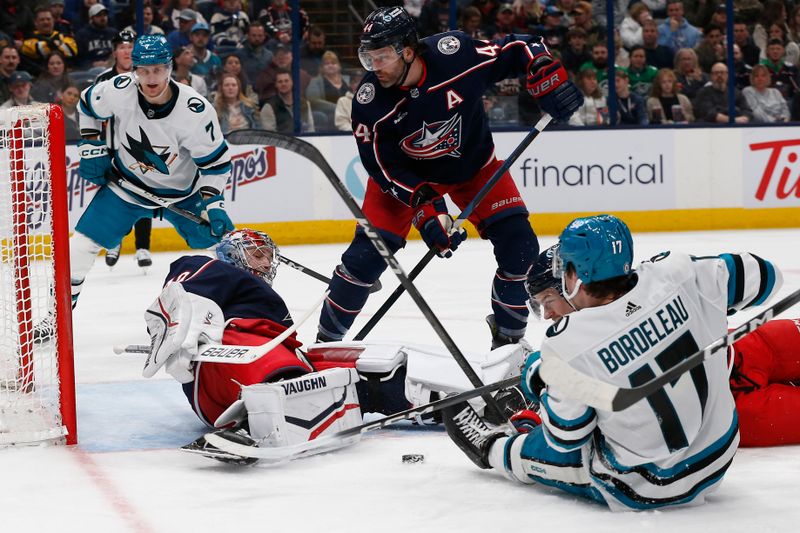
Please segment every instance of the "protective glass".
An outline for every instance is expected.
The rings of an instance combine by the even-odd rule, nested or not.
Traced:
[[[358,51],[359,59],[364,69],[368,71],[374,71],[383,69],[399,61],[402,54],[392,47],[386,47],[375,50],[368,50],[361,46]]]
[[[556,278],[562,279],[566,269],[566,265],[561,257],[560,253],[555,253],[552,260],[552,275]]]

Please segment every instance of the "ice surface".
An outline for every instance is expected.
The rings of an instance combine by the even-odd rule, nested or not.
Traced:
[[[473,466],[439,429],[397,428],[370,433],[358,445],[328,454],[299,460],[278,468],[234,467],[177,451],[177,447],[196,438],[204,429],[187,405],[179,384],[162,373],[149,381],[141,377],[142,356],[113,354],[112,345],[147,342],[142,312],[157,294],[170,261],[180,254],[156,254],[148,276],[143,275],[131,256],[123,256],[112,272],[99,260],[91,272],[74,315],[80,444],[75,448],[49,447],[0,450],[0,528],[4,531],[202,532],[209,531],[463,532],[538,531],[678,531],[682,532],[797,531],[800,523],[800,446],[740,450],[719,491],[704,506],[689,509],[615,515],[603,508],[539,486],[523,486]],[[489,312],[490,284],[495,267],[490,245],[472,236],[450,260],[433,260],[416,284],[461,350],[483,350],[489,346],[489,333],[483,319]],[[635,235],[637,262],[667,248],[705,255],[727,251],[752,251],[781,265],[786,280],[782,296],[800,286],[799,230],[644,234]],[[408,296],[403,296],[367,339],[441,344]],[[283,265],[274,284],[297,317],[325,290],[325,286]],[[324,273],[332,272],[345,244],[283,247],[288,257]],[[382,278],[384,290],[372,296],[355,327],[354,333],[397,285],[390,272]],[[426,250],[415,240],[398,257],[408,272]],[[316,317],[300,327],[300,339],[308,343],[315,335]],[[534,345],[543,334],[545,324],[534,323],[526,336]],[[424,453],[422,464],[402,464],[402,454]],[[552,244],[554,237],[543,237],[542,247]],[[800,316],[798,306],[785,316]]]

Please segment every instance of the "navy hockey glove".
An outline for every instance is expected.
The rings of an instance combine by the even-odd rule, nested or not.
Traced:
[[[416,206],[412,222],[414,226],[420,233],[427,246],[436,251],[437,255],[448,259],[466,237],[466,232],[462,227],[454,230],[453,219],[448,213],[445,202],[442,196],[437,196]],[[431,192],[435,192],[429,187],[422,186]]]
[[[203,198],[202,203],[203,211],[207,216],[209,223],[210,233],[212,237],[218,240],[225,234],[236,229],[224,208],[224,198],[222,194],[217,194],[207,198]]]
[[[568,75],[560,60],[545,55],[539,55],[531,64],[526,87],[530,94],[535,97],[540,108],[549,114],[556,122],[567,122],[572,114],[583,105],[583,96],[576,86],[568,79]]]
[[[521,373],[521,389],[526,398],[530,401],[535,403],[539,403],[539,398],[542,391],[546,386],[539,374],[539,370],[541,363],[541,352],[537,350],[529,354],[523,366]]]
[[[104,185],[107,181],[105,176],[111,169],[111,160],[105,142],[101,140],[93,140],[83,139],[78,142],[78,147],[80,159],[79,168],[79,175],[83,178],[99,186]]]

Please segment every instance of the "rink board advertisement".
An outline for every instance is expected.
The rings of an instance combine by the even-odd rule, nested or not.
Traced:
[[[698,221],[711,210],[727,210],[725,220],[740,220],[755,208],[751,219],[756,222],[776,207],[800,208],[800,141],[794,128],[704,128],[636,130],[544,131],[523,153],[510,170],[531,213],[543,220],[549,215],[594,212],[634,213],[650,222],[649,229],[674,229],[667,220],[686,219],[686,210]],[[233,173],[226,191],[227,208],[237,224],[281,224],[302,222],[312,224],[311,237],[325,234],[331,221],[353,221],[353,217],[319,169],[308,160],[288,151],[263,146],[231,145]],[[351,136],[305,137],[320,150],[357,201],[362,201],[367,176]],[[70,223],[74,226],[97,188],[79,177],[76,146],[67,146]],[[495,133],[496,153],[501,159],[514,150],[526,132]],[[168,227],[166,222],[156,220],[155,227]],[[681,229],[692,229],[688,220]]]
[[[800,207],[800,162],[798,158],[800,151],[800,131],[796,128],[761,128],[744,131],[742,144],[743,162],[744,207]]]

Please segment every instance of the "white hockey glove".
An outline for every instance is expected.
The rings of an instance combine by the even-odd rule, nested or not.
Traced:
[[[181,383],[187,383],[194,380],[192,357],[197,354],[199,343],[221,343],[225,322],[222,311],[215,302],[207,298],[185,291],[181,283],[169,283],[145,312],[145,319],[151,340],[151,347],[143,371],[143,376],[148,378],[153,376],[165,364],[165,371]]]

